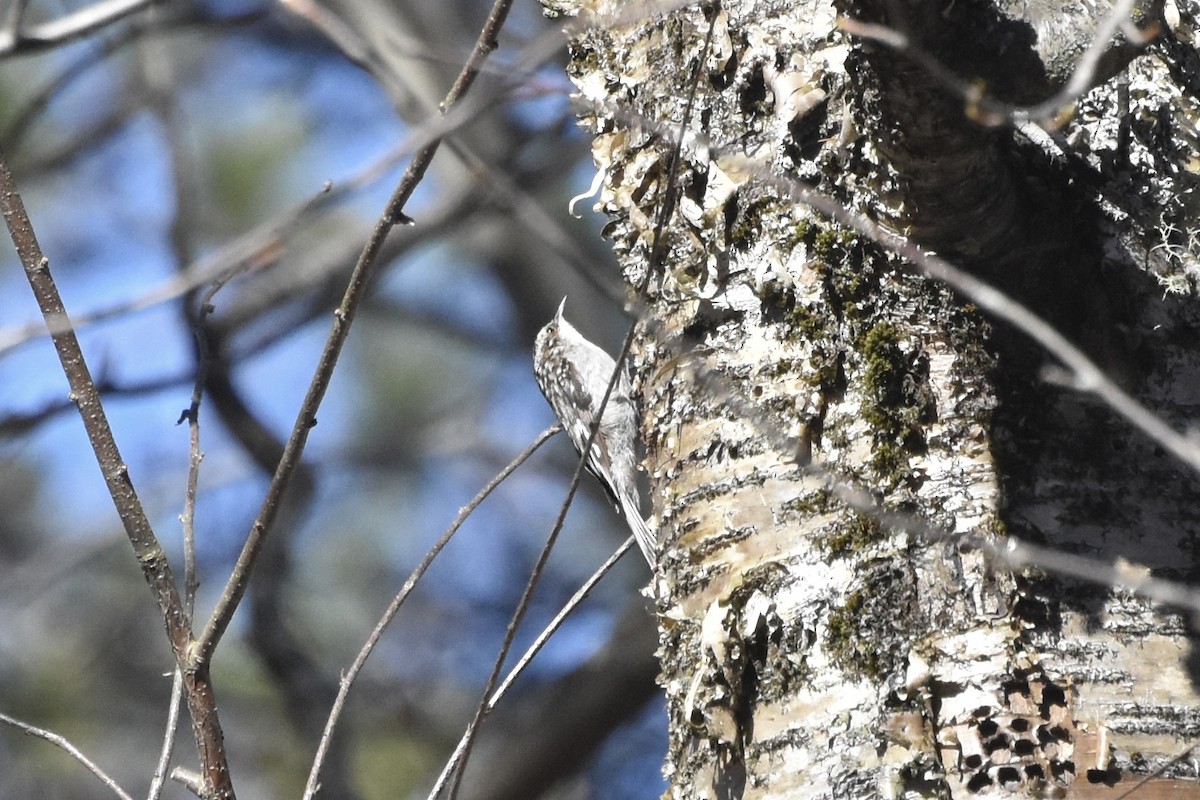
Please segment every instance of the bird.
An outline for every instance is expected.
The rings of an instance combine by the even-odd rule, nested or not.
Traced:
[[[656,537],[641,512],[636,476],[636,441],[638,419],[628,377],[623,365],[600,416],[600,408],[609,386],[618,370],[616,362],[602,349],[588,340],[563,317],[565,296],[553,319],[540,330],[535,340],[533,363],[535,379],[577,452],[582,455],[599,416],[599,427],[585,462],[586,470],[598,480],[630,528],[643,555],[653,571],[657,558]]]

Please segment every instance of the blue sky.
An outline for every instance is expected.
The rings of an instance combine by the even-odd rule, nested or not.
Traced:
[[[444,348],[429,331],[402,323],[394,330],[360,321],[323,405],[305,457],[322,465],[318,503],[300,539],[316,552],[337,555],[329,537],[342,536],[382,558],[378,584],[364,583],[372,615],[381,609],[402,576],[478,488],[554,419],[534,384],[509,291],[485,265],[465,260],[453,241],[420,249],[383,275],[376,294],[485,348]],[[259,217],[226,219],[223,227],[200,228],[199,245],[206,252],[320,189],[323,182],[350,176],[394,147],[407,130],[373,80],[332,52],[248,30],[213,43],[203,60],[181,50],[181,62],[195,65],[172,98],[203,170],[216,154],[258,146],[249,134],[283,150],[261,150],[262,179],[241,202]],[[87,314],[140,296],[175,274],[168,233],[174,212],[169,144],[160,120],[144,109],[135,113],[112,134],[54,172],[17,175],[26,204],[70,313]],[[452,646],[464,684],[479,684],[527,568],[555,516],[565,489],[560,469],[568,446],[554,441],[480,510],[445,554],[425,597],[479,626]],[[41,477],[40,494],[27,500],[57,537],[117,537],[117,520],[78,419],[69,413],[53,417],[23,437],[0,440],[0,457],[32,465]],[[179,516],[188,454],[188,428],[175,424],[192,391],[187,382],[142,396],[109,398],[105,410],[148,512],[178,564]],[[217,590],[261,499],[265,483],[209,410],[202,411],[204,462],[198,524],[207,593]],[[126,385],[190,372],[193,346],[174,302],[81,329],[80,338],[94,375]],[[430,390],[420,382],[463,380],[470,393],[461,418],[427,409],[442,444],[426,448],[396,476],[359,463],[363,447],[375,437],[369,426],[403,426],[369,394],[394,375],[414,375],[416,397]],[[280,438],[290,429],[330,319],[321,316],[239,365],[238,376],[249,402]],[[54,101],[15,155],[18,165],[100,120],[129,93],[129,53],[86,72]],[[531,614],[531,623],[543,622],[624,536],[616,517],[584,494],[572,510],[560,549]],[[644,565],[627,563],[536,662],[531,679],[546,679],[566,673],[603,643],[631,590],[646,579]],[[0,418],[62,401],[68,390],[50,343],[44,335],[0,353]],[[11,248],[0,248],[0,338],[40,317]],[[610,758],[626,758],[632,741],[647,764],[636,785],[662,791],[653,781],[662,752],[662,709],[630,724],[627,741],[610,744]],[[510,111],[533,131],[555,127],[567,112],[566,81],[549,67],[541,83],[564,87],[512,105]],[[395,170],[342,204],[339,211],[367,223],[377,215],[399,171]],[[36,88],[96,45],[85,41],[22,65]],[[408,206],[413,217],[438,197],[433,177]],[[552,213],[594,237],[597,220],[573,221],[565,214],[565,196]],[[593,170],[585,161],[576,169],[576,192],[588,184]],[[361,641],[367,630],[346,626],[345,643]],[[13,73],[0,67],[0,80],[14,97]],[[467,448],[454,440],[456,431],[472,437]],[[521,647],[536,633],[532,626],[519,638]],[[567,123],[562,136],[581,136]],[[253,4],[220,3],[225,10]],[[611,774],[600,761],[598,779]]]

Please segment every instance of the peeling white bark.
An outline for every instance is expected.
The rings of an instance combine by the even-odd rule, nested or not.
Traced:
[[[1087,401],[1040,382],[1040,354],[874,247],[823,222],[788,200],[775,178],[807,181],[997,281],[1053,320],[1177,421],[1198,417],[1200,314],[1180,302],[1163,306],[1160,286],[1189,291],[1198,246],[1179,226],[1200,200],[1190,122],[1198,119],[1193,64],[1167,50],[1138,58],[1128,44],[1111,47],[1064,135],[1026,137],[1011,127],[983,129],[967,118],[965,104],[904,56],[845,36],[834,27],[837,13],[892,26],[886,2],[745,2],[604,24],[614,5],[582,4],[599,15],[573,42],[571,69],[606,179],[599,203],[631,286],[644,284],[674,139],[698,73],[694,107],[683,138],[678,212],[666,227],[667,257],[648,277],[650,315],[636,352],[655,512],[664,554],[653,588],[660,612],[662,677],[671,720],[668,774],[674,798],[1116,797],[1150,768],[1168,763],[1200,728],[1191,633],[1177,617],[1117,591],[995,572],[979,553],[886,529],[835,500],[815,465],[869,487],[882,508],[905,510],[950,531],[1023,536],[1188,579],[1195,577],[1197,481]],[[1035,103],[1069,79],[1069,54],[1088,42],[1102,12],[1080,3],[1072,18],[1029,2],[1019,6],[905,4],[928,52],[1011,102]],[[1197,792],[1193,765],[1179,762],[1142,792]],[[1179,35],[1194,36],[1196,18],[1175,7]]]

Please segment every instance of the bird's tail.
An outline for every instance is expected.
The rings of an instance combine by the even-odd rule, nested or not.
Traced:
[[[631,499],[619,498],[620,509],[652,571],[655,569],[657,557],[657,543],[655,534]]]

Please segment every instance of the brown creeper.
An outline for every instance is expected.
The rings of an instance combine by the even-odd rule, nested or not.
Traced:
[[[616,368],[614,360],[600,348],[586,339],[563,318],[564,299],[555,316],[537,335],[534,351],[534,371],[537,382],[577,452],[582,452],[587,443],[601,403]],[[636,464],[635,445],[637,419],[628,378],[623,367],[619,378],[608,398],[591,451],[586,460],[586,468],[601,484],[627,522],[648,563],[654,569],[657,548],[653,533],[641,515],[635,468]]]

